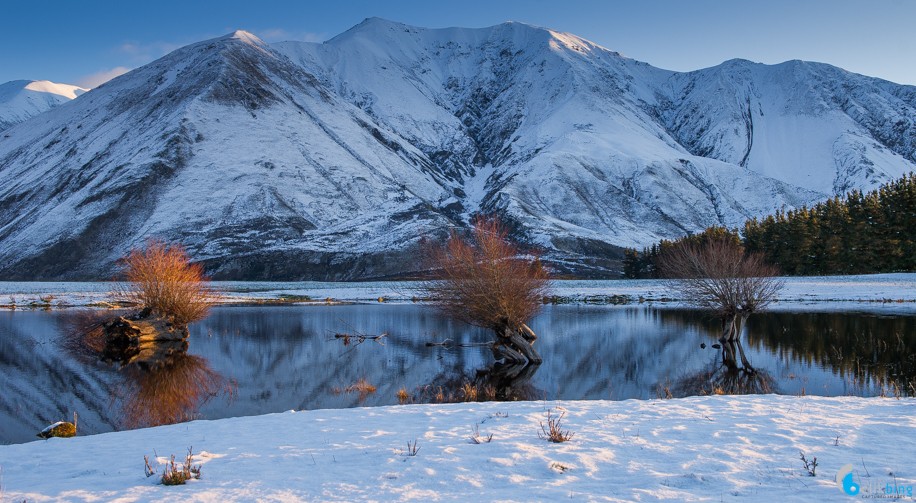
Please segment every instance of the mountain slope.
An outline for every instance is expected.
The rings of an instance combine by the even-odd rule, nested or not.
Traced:
[[[759,65],[768,103],[789,108],[771,112],[772,122],[759,120],[756,135],[742,132],[744,91],[754,83],[731,65],[685,74],[664,71],[624,57],[574,36],[512,22],[480,30],[456,29],[426,30],[374,18],[323,44],[283,43],[276,46],[377,120],[390,125],[451,172],[459,191],[458,199],[467,215],[476,211],[509,213],[529,231],[529,238],[542,245],[571,253],[584,241],[643,246],[661,236],[683,234],[711,224],[736,225],[751,216],[820,199],[852,187],[875,186],[913,168],[913,151],[883,152],[866,128],[849,119],[821,136],[833,135],[828,146],[805,157],[807,138],[798,131],[814,134],[836,121],[834,115],[813,116],[804,92],[823,84],[818,80],[782,75],[782,68]],[[836,88],[853,81],[857,95],[875,99],[864,109],[874,109],[873,119],[887,112],[893,100],[879,81],[835,70]],[[710,122],[732,134],[710,138]],[[832,183],[819,183],[824,171]],[[857,170],[872,173],[855,178]],[[911,128],[901,136],[913,138]],[[754,135],[759,148],[752,149]]]
[[[36,81],[19,80],[8,82],[0,85],[0,132],[12,126],[75,98],[89,90],[76,86],[55,83],[48,81]]]
[[[189,46],[103,85],[80,99],[5,131],[0,146],[0,278],[82,278],[110,276],[115,260],[150,236],[181,242],[219,278],[368,278],[403,274],[423,268],[415,253],[422,238],[440,239],[449,229],[465,227],[476,213],[497,213],[510,222],[517,238],[539,248],[557,269],[582,274],[612,274],[622,246],[639,246],[717,224],[735,226],[746,218],[817,201],[852,188],[869,188],[916,168],[915,89],[849,73],[826,65],[797,62],[768,66],[736,61],[690,73],[669,72],[624,57],[575,36],[513,22],[484,29],[424,29],[370,18],[324,44],[285,42],[269,46],[244,31]]]
[[[9,266],[0,271],[7,277],[107,277],[115,260],[150,235],[185,243],[198,258],[215,260],[225,269],[262,267],[264,275],[283,274],[263,258],[277,251],[291,259],[301,249],[303,262],[309,253],[373,247],[380,250],[417,239],[416,226],[403,230],[412,221],[429,221],[427,228],[441,227],[440,217],[423,209],[441,198],[440,188],[416,166],[422,163],[412,147],[377,129],[363,112],[335,98],[307,73],[243,31],[233,35],[185,47],[156,62],[107,83],[39,124],[34,121],[12,128],[0,144],[3,167],[0,171],[0,252]],[[387,226],[386,233],[366,236],[365,226]]]
[[[733,60],[716,67],[674,76],[665,84],[672,104],[661,109],[666,123],[675,138],[693,153],[746,167],[760,173],[828,195],[841,195],[854,188],[870,189],[896,178],[913,168],[916,157],[916,88],[854,74],[826,64],[795,61],[769,66],[742,60]]]

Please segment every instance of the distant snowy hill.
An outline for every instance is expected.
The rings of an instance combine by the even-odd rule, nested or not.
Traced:
[[[71,100],[89,90],[76,86],[55,83],[48,81],[36,81],[18,80],[8,82],[0,85],[0,131],[1,131],[61,104]]]
[[[107,278],[116,259],[151,235],[182,243],[219,278],[372,278],[408,274],[422,267],[415,254],[422,239],[441,239],[449,229],[465,227],[475,213],[499,213],[512,224],[515,237],[539,249],[558,270],[612,276],[623,246],[640,246],[716,224],[739,225],[745,218],[820,200],[853,188],[868,189],[916,168],[916,88],[853,74],[824,64],[797,62],[768,66],[737,60],[696,72],[674,73],[626,58],[575,36],[513,22],[482,29],[423,29],[371,18],[324,44],[290,42],[268,45],[245,31],[188,46],[103,85],[81,99],[4,131],[0,146],[0,278]]]

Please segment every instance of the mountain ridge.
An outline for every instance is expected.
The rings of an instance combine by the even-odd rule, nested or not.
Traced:
[[[244,30],[190,45],[98,87],[66,106],[6,130],[0,145],[0,278],[107,278],[119,257],[151,236],[182,243],[218,279],[364,279],[416,274],[423,266],[415,259],[424,241],[443,239],[451,229],[464,230],[476,214],[498,214],[508,222],[516,239],[538,250],[559,272],[604,276],[616,274],[622,247],[642,245],[716,225],[736,226],[749,217],[811,203],[852,188],[868,189],[916,167],[915,89],[805,62],[764,65],[736,60],[686,74],[655,68],[572,35],[514,22],[481,29],[424,29],[378,19],[369,19],[324,43],[288,42],[266,44]]]
[[[89,90],[78,86],[47,81],[14,80],[0,85],[0,132],[28,119],[75,98]]]

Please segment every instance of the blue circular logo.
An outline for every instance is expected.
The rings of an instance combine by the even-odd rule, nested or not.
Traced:
[[[846,464],[840,468],[836,476],[836,481],[839,488],[846,494],[852,496],[859,494],[860,490],[860,486],[853,481],[853,466],[850,464]]]

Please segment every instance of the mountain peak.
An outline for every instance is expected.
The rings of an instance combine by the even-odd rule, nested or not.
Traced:
[[[45,80],[38,81],[32,81],[25,85],[24,89],[32,91],[55,94],[71,99],[74,99],[78,96],[88,91],[88,89],[72,85],[56,83]]]
[[[411,26],[382,18],[378,17],[368,17],[356,25],[331,39],[334,40],[346,39],[354,36],[365,35],[371,37],[376,36],[387,31],[399,31],[414,32],[426,29]]]
[[[0,130],[4,130],[25,120],[71,100],[89,90],[76,86],[45,81],[15,80],[0,85]]]
[[[398,22],[379,17],[374,16],[366,18],[357,25],[357,27],[361,26],[365,27],[370,26],[408,26],[404,24],[399,22]]]
[[[238,41],[260,49],[267,49],[269,45],[252,33],[244,30],[239,29],[221,38],[221,39],[229,41]]]
[[[89,90],[88,89],[68,84],[62,84],[44,80],[15,80],[0,85],[0,102],[4,102],[25,91],[31,91],[37,93],[45,93],[60,96],[69,99],[73,99]]]

